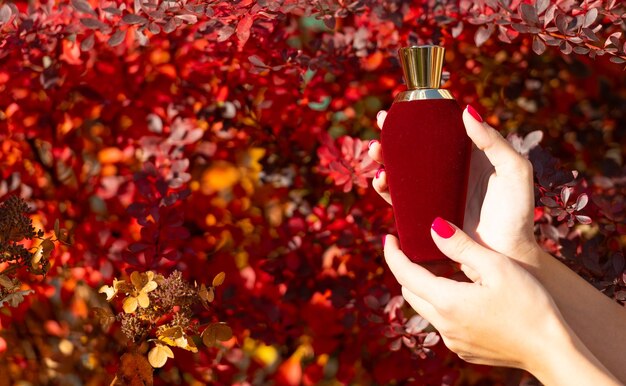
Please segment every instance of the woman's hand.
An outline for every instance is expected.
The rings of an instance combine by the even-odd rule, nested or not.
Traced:
[[[461,264],[461,268],[473,282],[459,282],[434,275],[420,265],[412,263],[399,248],[397,238],[386,235],[384,250],[386,260],[391,270],[402,287],[403,296],[414,309],[437,328],[447,346],[465,360],[474,363],[529,369],[533,364],[527,360],[536,356],[550,338],[550,334],[563,322],[560,314],[550,296],[532,275],[505,256],[479,245],[461,230],[438,218],[433,224],[432,237],[437,246],[445,255]]]
[[[512,257],[523,265],[534,265],[538,247],[533,233],[534,199],[532,166],[529,161],[516,152],[510,144],[494,129],[484,122],[469,105],[463,113],[463,121],[468,135],[475,144],[471,158],[465,216],[463,229],[473,238],[483,245]],[[382,170],[373,181],[373,187],[387,202],[391,203],[386,177],[386,173]],[[382,148],[379,142],[373,140],[370,144],[369,154],[371,158],[382,164],[383,160]],[[382,111],[377,116],[378,125],[383,129],[386,112]]]
[[[403,296],[414,309],[437,328],[447,346],[465,360],[472,363],[521,368],[532,373],[547,385],[616,385],[620,384],[584,345],[564,320],[553,300],[541,284],[529,273],[508,257],[480,245],[459,229],[438,217],[433,223],[431,234],[436,245],[446,256],[459,263],[473,283],[459,282],[434,275],[422,266],[412,263],[399,248],[398,241],[394,236],[386,236],[384,250],[386,261],[402,287]]]

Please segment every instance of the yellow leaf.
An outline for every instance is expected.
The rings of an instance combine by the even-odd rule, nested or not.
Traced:
[[[141,290],[148,282],[149,280],[146,274],[135,271],[131,273],[131,281],[137,290]]]
[[[109,301],[115,296],[117,292],[116,289],[110,286],[104,285],[99,289],[99,293],[105,293],[106,295],[106,300]]]
[[[8,289],[9,289],[9,291],[15,287],[15,285],[12,280],[8,277],[4,275],[0,275],[0,285],[5,288]]]
[[[157,336],[159,340],[168,345],[181,348],[193,352],[197,352],[197,349],[193,341],[189,339],[180,326],[176,326],[169,328],[163,329],[157,332]]]
[[[217,341],[226,341],[233,337],[232,329],[224,323],[212,323],[203,331],[202,335],[203,342],[206,346],[211,347],[216,345]]]
[[[150,292],[156,289],[157,287],[157,283],[154,281],[150,281],[140,290],[145,293]]]
[[[167,346],[157,343],[155,347],[151,349],[148,355],[148,359],[150,364],[155,368],[159,368],[163,366],[166,362],[168,358],[174,358],[174,355],[171,349]]]
[[[175,327],[160,329],[157,333],[158,339],[171,346],[176,346],[175,340],[183,336],[183,331],[181,327],[177,326]]]
[[[222,285],[225,279],[225,273],[223,272],[219,272],[214,278],[212,283],[214,288],[215,287]]]
[[[124,300],[123,304],[123,308],[124,312],[129,313],[134,313],[138,306],[138,303],[137,298],[133,297],[128,297]]]
[[[54,244],[51,240],[51,238],[46,238],[41,242],[33,256],[31,263],[34,269],[37,265],[42,259],[47,259],[50,255],[54,248]]]
[[[184,336],[179,338],[175,340],[177,348],[178,347],[184,349],[188,351],[194,352],[194,353],[198,351],[196,347],[194,342],[185,335]]]
[[[199,296],[203,301],[208,302],[213,302],[215,296],[213,287],[209,287],[207,290],[207,287],[203,284],[202,284],[199,291]]]
[[[267,366],[271,365],[276,362],[279,356],[278,352],[275,347],[266,345],[261,343],[254,353],[254,357],[262,362]]]
[[[136,299],[140,307],[145,308],[149,306],[149,298],[146,292],[140,292]]]

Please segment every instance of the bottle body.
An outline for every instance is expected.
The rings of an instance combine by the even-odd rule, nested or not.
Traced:
[[[440,99],[397,100],[388,111],[381,137],[382,150],[389,189],[391,195],[396,225],[402,250],[413,262],[422,262],[446,259],[433,242],[430,233],[430,227],[435,217],[441,217],[461,227],[463,224],[471,148],[471,142],[466,134],[462,120],[462,111],[454,99]]]

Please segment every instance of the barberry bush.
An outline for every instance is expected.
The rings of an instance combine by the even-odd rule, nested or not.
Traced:
[[[471,103],[533,163],[536,186],[536,235],[542,246],[618,303],[626,301],[624,246],[626,177],[625,7],[621,1],[419,0],[414,1],[246,0],[118,0],[31,1],[0,4],[0,375],[0,384],[82,385],[135,384],[293,385],[336,384],[492,385],[528,382],[523,372],[467,365],[444,347],[434,329],[404,303],[381,255],[380,235],[394,231],[391,209],[368,187],[376,166],[366,155],[367,141],[379,137],[374,118],[403,88],[396,50],[405,45],[434,43],[446,46],[446,85],[462,105]]]

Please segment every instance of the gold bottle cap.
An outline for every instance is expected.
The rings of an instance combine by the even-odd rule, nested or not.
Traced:
[[[442,46],[428,45],[423,46],[415,46],[399,48],[399,57],[403,69],[405,82],[407,86],[408,90],[429,89],[438,89],[441,84],[441,76],[445,50]]]

